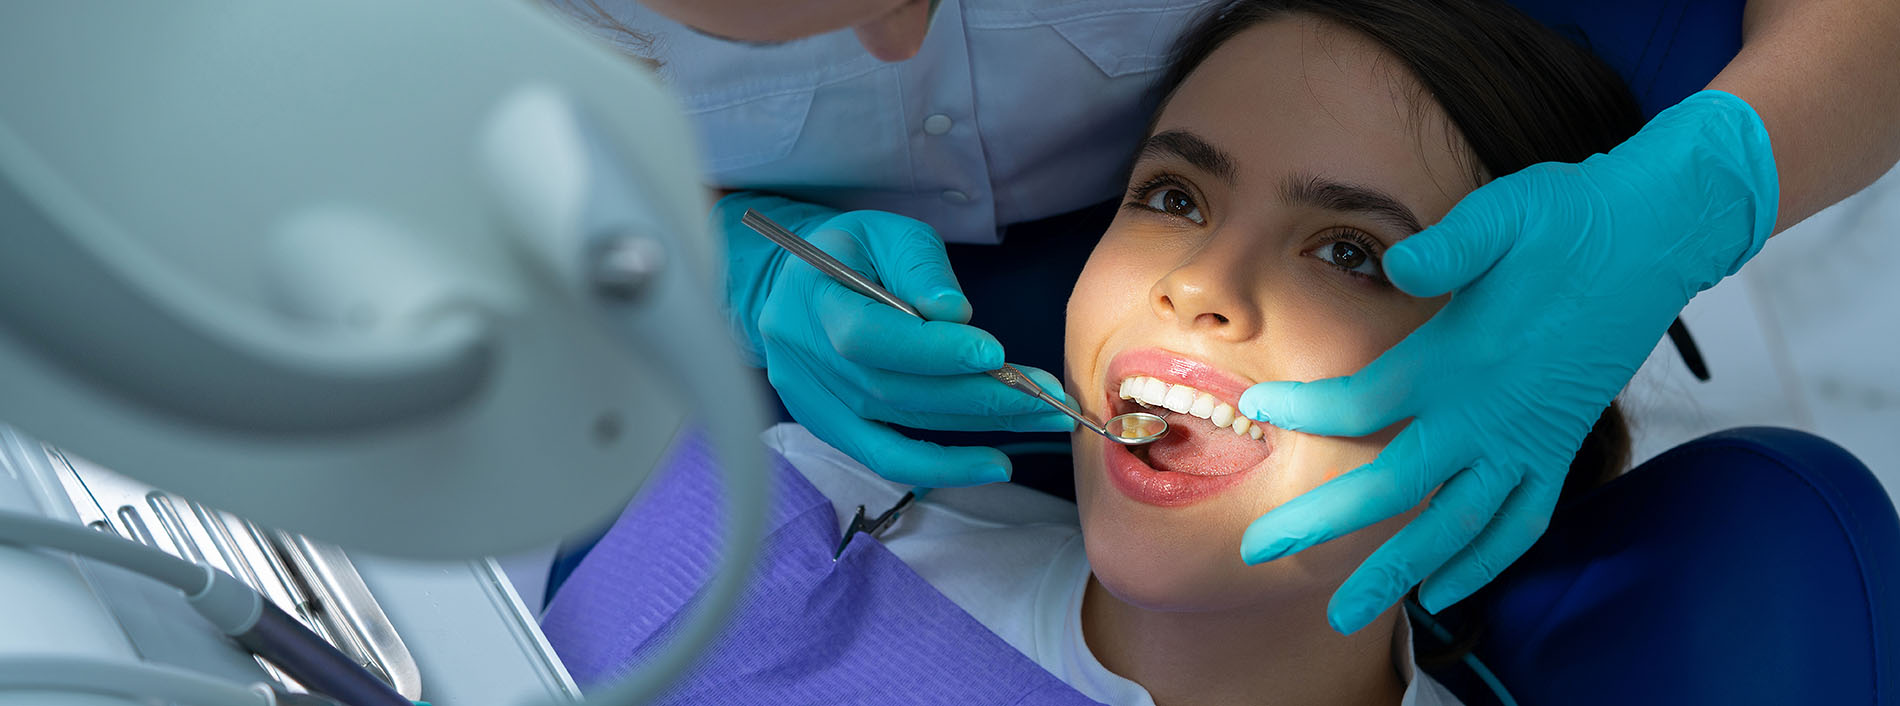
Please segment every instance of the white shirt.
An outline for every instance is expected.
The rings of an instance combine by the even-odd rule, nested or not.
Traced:
[[[1174,40],[1214,0],[942,0],[918,55],[900,63],[884,63],[867,53],[849,29],[762,48],[707,37],[650,11],[634,0],[601,0],[600,6],[623,25],[652,39],[650,50],[630,47],[611,31],[599,34],[660,61],[660,77],[676,91],[699,134],[706,172],[715,186],[765,190],[837,208],[885,210],[928,222],[949,242],[997,243],[999,227],[1072,211],[1117,196],[1155,103],[1148,90],[1164,67]]]
[[[1089,574],[1076,505],[1021,486],[996,484],[977,487],[939,489],[911,508],[881,541],[935,588],[1015,648],[1089,698],[1114,706],[1154,706],[1145,688],[1106,669],[1088,648],[1082,634],[1081,609]],[[884,479],[795,424],[779,424],[763,434],[767,445],[782,455],[833,503],[842,529],[860,503],[873,515],[893,505],[909,488]],[[1417,670],[1407,626],[1403,659],[1394,658],[1407,685],[1399,706],[1459,706],[1457,698],[1427,674]]]

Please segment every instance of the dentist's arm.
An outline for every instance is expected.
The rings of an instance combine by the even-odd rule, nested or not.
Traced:
[[[1258,384],[1241,398],[1241,413],[1286,429],[1326,435],[1364,435],[1410,420],[1377,459],[1269,512],[1248,528],[1240,552],[1249,564],[1272,560],[1407,511],[1430,497],[1427,507],[1366,561],[1333,596],[1328,621],[1343,633],[1358,630],[1418,584],[1421,604],[1434,612],[1471,594],[1529,549],[1549,523],[1572,456],[1598,416],[1631,377],[1691,297],[1741,268],[1771,235],[1872,182],[1900,155],[1900,2],[1885,0],[1762,0],[1748,4],[1743,50],[1705,90],[1664,111],[1621,147],[1578,164],[1542,164],[1498,179],[1468,194],[1440,223],[1393,246],[1384,259],[1387,277],[1415,297],[1454,293],[1446,308],[1394,348],[1349,378]]]
[[[1760,115],[1772,142],[1781,193],[1777,233],[1865,187],[1900,161],[1900,4],[1888,0],[1752,0],[1744,13],[1744,43],[1739,53],[1707,87],[1741,97]]]

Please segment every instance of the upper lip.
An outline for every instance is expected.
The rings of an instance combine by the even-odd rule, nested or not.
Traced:
[[[1225,403],[1237,406],[1241,394],[1254,384],[1245,378],[1199,358],[1159,348],[1141,348],[1122,351],[1112,358],[1108,366],[1104,387],[1111,406],[1118,401],[1121,381],[1132,376],[1146,376],[1156,378],[1170,384],[1182,384],[1211,395]]]

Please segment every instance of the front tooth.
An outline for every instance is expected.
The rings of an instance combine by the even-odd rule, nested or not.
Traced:
[[[1138,387],[1138,378],[1131,377],[1124,380],[1121,384],[1119,393],[1120,399],[1129,399],[1134,397]]]
[[[1205,419],[1210,418],[1217,403],[1215,399],[1211,394],[1203,393],[1196,397],[1192,405],[1187,412],[1191,415]]]
[[[1230,425],[1234,421],[1236,414],[1233,406],[1223,403],[1215,407],[1209,418],[1215,427],[1225,427]]]
[[[1256,424],[1250,428],[1249,433],[1252,439],[1257,440],[1262,439],[1264,435],[1264,432],[1262,427]]]
[[[1184,385],[1175,385],[1168,392],[1162,405],[1176,413],[1188,413],[1196,398],[1196,390]]]
[[[1137,398],[1142,402],[1151,406],[1160,406],[1168,393],[1168,386],[1156,378],[1144,378]]]
[[[1253,424],[1252,420],[1245,417],[1236,417],[1232,424],[1232,428],[1236,434],[1246,435]]]

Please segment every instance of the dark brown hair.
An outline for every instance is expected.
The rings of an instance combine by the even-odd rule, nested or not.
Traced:
[[[1377,42],[1403,66],[1448,117],[1452,127],[1469,147],[1472,175],[1478,183],[1545,161],[1577,162],[1618,145],[1643,126],[1642,109],[1621,79],[1594,55],[1499,0],[1241,0],[1218,7],[1178,40],[1172,60],[1157,89],[1161,98],[1156,116],[1187,77],[1223,44],[1246,29],[1274,19],[1296,15],[1317,18],[1355,31]],[[1603,411],[1571,463],[1560,504],[1617,476],[1629,462],[1630,438],[1627,422],[1614,402]],[[1432,668],[1457,659],[1477,642],[1479,630],[1474,627],[1441,650],[1420,649],[1419,663]]]
[[[1326,20],[1371,38],[1396,58],[1445,112],[1483,171],[1493,178],[1545,161],[1575,162],[1619,144],[1643,126],[1642,110],[1620,77],[1589,52],[1499,0],[1242,0],[1219,7],[1177,41],[1171,63],[1158,86],[1163,106],[1183,81],[1214,51],[1238,33],[1270,20],[1296,14]]]

